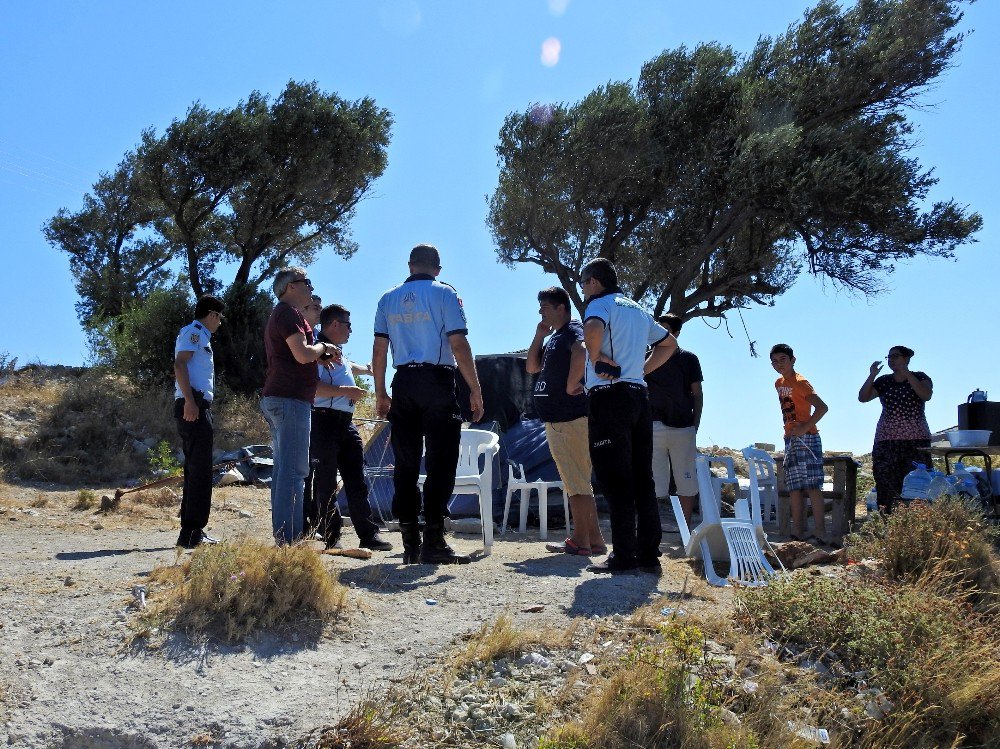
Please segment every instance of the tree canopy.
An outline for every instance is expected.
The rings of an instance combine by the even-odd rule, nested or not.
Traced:
[[[62,210],[42,228],[49,242],[69,254],[81,300],[77,312],[88,331],[108,331],[108,323],[140,305],[154,289],[168,289],[178,277],[184,279],[196,297],[206,293],[222,294],[228,304],[227,323],[220,329],[219,370],[232,388],[251,391],[262,384],[263,356],[260,328],[270,306],[262,285],[282,266],[311,263],[322,249],[349,258],[357,249],[348,231],[357,205],[386,167],[392,115],[368,97],[352,103],[319,90],[316,84],[290,82],[273,102],[256,90],[234,108],[212,111],[197,102],[159,136],[152,128],[142,133],[140,142],[112,175],[102,175],[78,212]]]
[[[938,180],[911,155],[912,126],[903,115],[925,88],[951,64],[963,38],[954,30],[961,18],[959,0],[860,0],[848,9],[824,0],[778,38],[762,38],[748,55],[714,43],[666,51],[643,66],[637,82],[609,82],[572,105],[533,105],[504,119],[497,148],[501,176],[490,201],[488,221],[501,263],[534,263],[555,274],[582,312],[578,283],[582,265],[597,256],[615,261],[624,290],[659,313],[667,310],[686,317],[715,316],[753,304],[770,304],[796,280],[803,268],[863,294],[877,293],[897,261],[920,255],[948,258],[981,227],[981,217],[950,200],[926,204],[929,191]]]

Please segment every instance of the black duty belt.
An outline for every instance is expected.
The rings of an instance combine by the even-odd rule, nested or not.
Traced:
[[[601,391],[613,388],[625,388],[640,391],[644,391],[648,390],[645,386],[630,382],[616,382],[596,385],[591,387],[588,392]]]
[[[312,407],[312,412],[332,416],[338,416],[347,422],[353,419],[353,413],[338,409],[323,407]]]
[[[455,371],[455,367],[450,365],[436,364],[421,362],[416,363],[410,363],[399,365],[398,369],[411,369],[446,370],[451,372]]]

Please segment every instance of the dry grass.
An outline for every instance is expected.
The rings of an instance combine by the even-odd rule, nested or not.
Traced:
[[[72,510],[83,511],[91,510],[98,505],[98,498],[96,492],[90,489],[80,489],[77,494],[76,501],[71,507]]]
[[[38,492],[34,498],[29,502],[29,506],[33,508],[42,508],[47,506],[49,502],[49,498],[40,492]]]
[[[855,738],[852,746],[887,748],[952,746],[957,747],[1000,746],[1000,703],[995,699],[1000,681],[1000,661],[996,657],[995,633],[999,622],[995,616],[976,614],[965,600],[946,597],[932,590],[908,584],[874,579],[834,579],[798,574],[760,589],[743,591],[737,599],[737,621],[746,628],[816,656],[831,652],[849,673],[866,673],[870,686],[882,688],[893,706],[888,715]]]
[[[566,647],[572,639],[575,631],[575,624],[566,629],[544,628],[522,629],[515,627],[510,616],[505,615],[491,623],[484,623],[478,631],[468,636],[466,644],[449,658],[448,671],[452,677],[472,665],[521,655],[534,646],[544,645],[549,648]]]
[[[237,449],[244,446],[270,443],[269,431],[259,407],[257,397],[234,394],[222,389],[213,406],[215,437],[215,447],[225,451]]]
[[[136,492],[126,495],[132,503],[139,505],[144,505],[157,508],[168,508],[180,505],[181,498],[180,494],[175,490],[168,487],[159,487]]]
[[[150,580],[159,587],[153,597],[153,606],[140,622],[140,627],[169,627],[194,635],[213,635],[230,642],[242,642],[257,631],[270,630],[289,622],[321,624],[337,616],[346,604],[347,592],[324,566],[319,555],[306,545],[279,547],[249,538],[242,538],[231,542],[199,547],[190,557],[178,565],[153,569]]]
[[[398,727],[402,722],[405,712],[400,702],[394,699],[387,699],[368,694],[360,699],[345,716],[334,725],[316,729],[306,736],[299,745],[304,749],[396,749],[408,738]]]
[[[848,553],[852,559],[872,558],[881,559],[882,569],[890,579],[918,584],[922,587],[947,595],[969,596],[978,609],[986,610],[997,607],[1000,591],[1000,567],[995,552],[998,531],[986,522],[981,510],[974,504],[956,498],[945,498],[931,504],[916,502],[900,507],[887,519],[877,516],[866,522],[858,533],[847,538]]]
[[[754,695],[733,689],[731,671],[706,656],[705,642],[711,629],[732,633],[731,625],[720,620],[703,621],[688,617],[676,618],[657,616],[651,608],[639,615],[640,629],[614,631],[611,636],[628,644],[626,655],[606,671],[609,678],[590,692],[582,705],[578,706],[579,718],[551,730],[539,743],[539,749],[633,749],[638,746],[653,749],[715,749],[806,746],[787,732],[783,718],[792,714],[790,705],[781,702],[785,693],[777,688],[785,682],[780,674],[763,672],[755,676],[761,687]],[[741,724],[723,721],[723,710],[739,712]]]

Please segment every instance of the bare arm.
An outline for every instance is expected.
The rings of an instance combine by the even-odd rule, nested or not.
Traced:
[[[465,334],[461,333],[453,333],[449,338],[449,343],[456,360],[458,368],[470,389],[470,404],[474,423],[482,419],[484,411],[481,388],[470,345]]]
[[[570,365],[567,379],[566,392],[570,395],[578,395],[584,392],[584,388],[582,382],[585,374],[586,362],[586,351],[582,342],[576,340],[571,348],[571,352]]]
[[[802,436],[809,432],[828,411],[828,407],[822,399],[815,393],[811,393],[806,398],[807,402],[813,407],[811,416],[806,422],[796,423],[792,428],[791,434],[795,436]]]
[[[328,354],[332,355],[336,348],[330,344],[322,343],[308,344],[304,334],[296,332],[286,338],[285,341],[296,361],[301,364],[313,363]]]
[[[667,337],[654,346],[646,360],[643,369],[643,374],[646,375],[662,366],[677,350],[677,342],[673,335],[668,334]]]
[[[873,385],[875,379],[882,367],[881,361],[874,361],[870,367],[869,375],[859,391],[858,400],[863,403],[872,401],[879,396]]]
[[[391,406],[391,399],[388,395],[386,388],[385,379],[387,364],[389,342],[387,338],[376,336],[373,343],[372,365],[376,398],[376,413],[379,418],[385,418]]]
[[[691,385],[691,394],[694,406],[693,412],[694,420],[694,424],[696,431],[699,427],[703,409],[703,388],[701,382],[693,382]]]
[[[362,366],[352,362],[351,367],[352,374],[356,376],[361,375],[365,375],[372,376],[374,373],[372,368],[372,364],[370,363],[362,367]]]
[[[917,379],[913,372],[906,371],[907,380],[914,392],[921,401],[929,401],[932,395],[932,384],[926,380],[922,381]]]
[[[541,322],[537,325],[534,337],[528,349],[526,361],[526,373],[533,374],[540,372],[542,368],[542,351],[544,343],[544,339],[552,332],[550,327]]]
[[[193,422],[199,418],[200,410],[195,400],[189,377],[188,364],[193,356],[194,351],[181,351],[176,354],[174,365],[175,378],[184,400],[183,415],[183,420]]]
[[[584,339],[583,343],[590,362],[593,364],[599,361],[606,361],[615,365],[609,358],[601,354],[601,347],[603,340],[603,333],[606,325],[599,319],[593,318],[584,323]]]
[[[316,395],[323,398],[332,397],[345,397],[355,401],[362,399],[367,395],[367,391],[362,388],[356,386],[338,385],[333,385],[320,381],[317,385]]]

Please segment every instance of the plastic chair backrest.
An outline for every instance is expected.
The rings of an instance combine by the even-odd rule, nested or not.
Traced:
[[[730,568],[729,577],[746,586],[760,586],[767,585],[768,579],[776,573],[761,552],[755,529],[751,523],[741,520],[724,519],[720,522],[730,553]]]
[[[766,452],[757,448],[747,447],[741,451],[747,462],[750,485],[751,516],[755,525],[762,528],[763,522],[762,513],[767,515],[769,520],[772,509],[776,511],[777,505],[777,482],[776,465],[774,459]]]
[[[696,457],[696,472],[699,488],[699,500],[701,511],[702,523],[717,523],[721,518],[721,495],[711,473],[709,466],[709,457],[698,453]]]
[[[461,432],[458,466],[456,473],[456,477],[468,478],[473,476],[488,477],[492,480],[492,459],[499,450],[499,436],[489,431],[468,429]],[[481,470],[479,463],[479,456],[487,452],[487,458]],[[491,486],[492,481],[484,484],[488,491]]]

